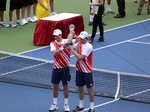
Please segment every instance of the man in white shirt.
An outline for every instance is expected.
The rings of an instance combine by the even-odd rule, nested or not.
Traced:
[[[88,111],[88,112],[92,112],[96,111],[94,109],[94,97],[93,84],[92,63],[93,53],[93,49],[92,45],[88,42],[88,37],[89,37],[87,32],[86,31],[82,31],[79,36],[80,37],[80,41],[72,46],[70,45],[68,46],[73,54],[74,54],[77,59],[76,64],[76,86],[78,86],[79,98],[79,106],[76,107],[72,112],[84,111],[84,86],[85,84],[89,93],[90,107]]]

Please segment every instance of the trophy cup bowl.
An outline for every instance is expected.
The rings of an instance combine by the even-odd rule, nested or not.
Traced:
[[[70,30],[74,30],[75,28],[74,24],[70,24],[69,27]]]

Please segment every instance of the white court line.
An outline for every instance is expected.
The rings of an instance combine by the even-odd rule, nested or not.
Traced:
[[[149,21],[150,19],[145,19],[147,20],[144,20],[136,22],[126,25],[119,27],[114,28],[109,30],[104,31],[104,32],[108,32],[114,30],[115,30],[126,27],[134,25],[140,23],[147,21]],[[30,50],[23,52],[17,53],[19,54],[28,53],[29,52],[38,50],[43,48],[50,47],[48,46],[50,45],[38,48],[31,50]],[[96,33],[96,34],[100,34],[98,33],[100,32]],[[91,35],[90,33],[89,37]]]
[[[117,99],[106,102],[95,106],[93,107],[95,108],[109,104],[115,102],[119,100],[121,98],[117,98]],[[85,111],[90,110],[88,109],[90,108],[86,108],[86,109],[83,110]]]
[[[150,34],[146,34],[148,35],[145,35],[134,38],[120,42],[113,44],[112,44],[98,48],[92,50],[95,51],[107,48],[115,46],[121,44],[128,42],[134,41],[134,40],[142,38],[149,36],[150,36]],[[35,51],[34,50],[30,50],[30,51],[20,53],[18,54],[26,53],[31,51]],[[40,49],[45,48],[50,46],[44,46],[46,47],[38,48]],[[74,55],[71,55],[71,57],[74,57]],[[38,50],[39,49],[37,49],[37,50]]]
[[[100,50],[103,49],[114,46],[128,42],[138,39],[143,38],[149,36],[150,36],[150,34],[146,34],[148,35],[145,35],[134,38],[120,42],[113,44],[112,44],[98,48],[94,49],[94,51]]]
[[[150,43],[146,42],[134,41],[128,41],[132,43],[145,44],[150,45]]]
[[[128,42],[133,41],[137,39],[143,38],[149,36],[150,36],[150,34],[146,34],[148,35],[145,35],[134,38],[127,40],[123,41],[113,44],[112,44],[105,46],[94,49],[92,50],[95,51],[107,48],[115,46],[121,44]],[[74,57],[74,55],[71,55],[71,57]]]
[[[144,93],[149,92],[150,90],[150,89],[145,90],[140,92],[138,92],[134,94],[129,95],[123,98],[128,98],[134,96]]]
[[[117,101],[121,99],[119,98],[117,98],[117,99],[106,102],[98,105],[94,106],[94,108],[100,107],[106,105],[116,102]],[[150,89],[148,89],[146,90],[132,94],[124,97],[124,98],[128,98],[134,96],[144,93],[149,92],[150,90]],[[86,109],[83,110],[86,111],[90,108],[86,108]]]
[[[144,20],[136,22],[126,25],[114,28],[104,31],[105,32],[107,32],[119,29],[123,28],[134,25],[138,24],[143,22],[150,21],[150,19],[145,19],[147,20]],[[97,34],[101,33],[99,32],[97,33],[95,34]],[[91,34],[90,33],[90,35],[91,35]]]
[[[118,27],[108,30],[106,30],[106,32],[118,29],[130,26],[140,23],[145,22],[150,20],[150,19],[145,19],[147,20],[144,20],[136,22],[126,25]]]
[[[49,46],[50,45],[38,48],[31,50],[30,50],[23,52],[18,53],[18,54],[22,54],[34,51],[38,50],[49,47]]]

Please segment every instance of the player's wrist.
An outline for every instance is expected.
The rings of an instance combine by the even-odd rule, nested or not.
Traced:
[[[62,47],[59,48],[60,51],[63,51],[64,49],[63,45]]]
[[[73,39],[76,39],[77,35],[75,35],[77,34],[73,35]]]

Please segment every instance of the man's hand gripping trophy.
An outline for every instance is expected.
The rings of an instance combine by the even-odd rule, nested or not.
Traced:
[[[69,27],[70,32],[68,36],[68,44],[71,45],[73,44],[72,39],[75,39],[76,35],[75,34],[75,30],[74,32],[75,26],[72,24],[70,24]]]

